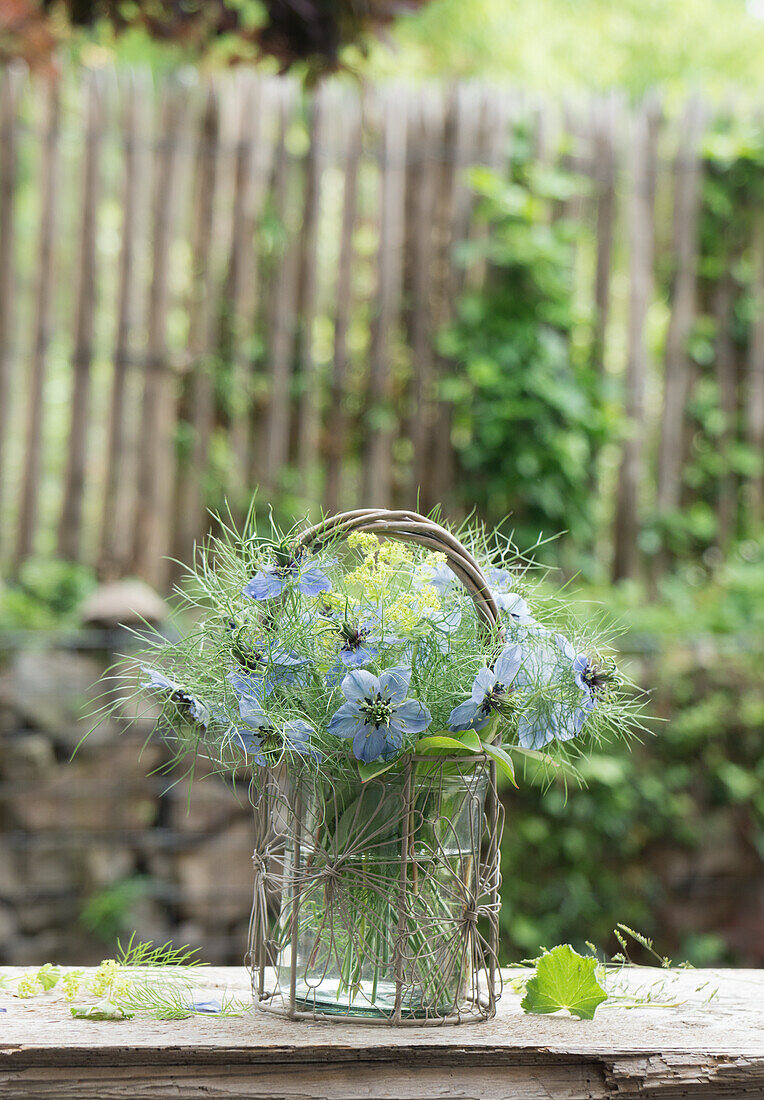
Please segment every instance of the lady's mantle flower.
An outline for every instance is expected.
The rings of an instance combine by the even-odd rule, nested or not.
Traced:
[[[402,749],[404,734],[420,734],[431,722],[431,714],[418,700],[406,698],[410,681],[411,669],[399,667],[387,670],[377,677],[365,670],[357,669],[349,672],[340,685],[347,702],[332,716],[327,731],[335,736],[353,739],[353,753],[358,760],[369,763],[381,758],[388,761]]]
[[[456,707],[451,713],[449,720],[449,726],[452,731],[480,730],[487,725],[493,713],[499,712],[506,702],[511,691],[511,686],[521,666],[522,660],[522,652],[519,644],[506,647],[498,657],[493,668],[485,667],[478,671],[473,684],[471,697]]]
[[[141,666],[143,672],[149,676],[149,680],[142,685],[143,688],[162,692],[178,707],[205,728],[209,725],[211,716],[208,708],[196,697],[182,689],[174,682],[158,670],[145,666]]]
[[[261,568],[242,590],[242,594],[255,600],[269,600],[277,597],[286,589],[293,586],[302,594],[314,597],[331,588],[330,581],[317,565],[311,563],[310,559],[303,556],[295,557],[286,555],[283,563],[277,561],[266,567]]]

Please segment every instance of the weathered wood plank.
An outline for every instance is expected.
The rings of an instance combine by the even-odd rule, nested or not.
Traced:
[[[0,1097],[71,1100],[184,1097],[308,1097],[341,1100],[432,1097],[465,1100],[533,1100],[552,1096],[561,1100],[632,1100],[647,1096],[657,1100],[754,1098],[764,1094],[764,971],[662,971],[679,1006],[627,1009],[606,1003],[592,1021],[582,1022],[564,1016],[534,1017],[522,1015],[519,996],[507,986],[494,1021],[457,1027],[388,1028],[334,1023],[295,1023],[266,1012],[222,1020],[199,1017],[182,1021],[128,1021],[120,1023],[72,1022],[67,1005],[56,992],[31,1002],[0,995],[5,1012],[0,1040]],[[241,968],[207,971],[205,987],[247,995],[247,975]],[[636,968],[626,977],[637,986],[656,980],[657,971]]]

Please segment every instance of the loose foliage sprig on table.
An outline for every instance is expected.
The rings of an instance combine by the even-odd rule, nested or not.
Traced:
[[[239,1016],[251,1007],[228,994],[218,998],[202,997],[204,965],[197,957],[197,951],[186,946],[175,948],[170,942],[161,946],[137,941],[134,934],[125,946],[118,943],[117,958],[105,959],[90,975],[81,969],[70,969],[49,963],[11,979],[4,980],[0,990],[22,999],[35,998],[60,988],[74,1018],[117,1021],[137,1016],[156,1019],[184,1019],[196,1015]]]
[[[226,774],[249,765],[256,784],[259,770],[283,763],[339,778],[368,778],[400,767],[408,754],[490,755],[513,783],[517,764],[551,776],[575,772],[575,760],[589,746],[627,735],[639,722],[640,704],[619,674],[597,629],[575,633],[563,598],[540,597],[530,561],[509,541],[474,525],[455,532],[483,568],[501,616],[501,628],[487,633],[470,597],[440,554],[365,532],[323,543],[315,555],[295,546],[299,528],[260,535],[252,511],[242,530],[221,521],[220,532],[201,548],[181,593],[195,624],[176,642],[157,635],[140,660],[140,684],[136,688],[135,663],[126,676],[125,694],[141,693],[162,705],[159,727],[173,750],[173,762],[186,761],[190,769],[200,754]]]

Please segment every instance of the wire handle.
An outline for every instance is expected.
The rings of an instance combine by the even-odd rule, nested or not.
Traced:
[[[503,635],[500,613],[483,572],[474,557],[454,535],[432,520],[413,511],[397,511],[385,509],[359,509],[336,514],[300,533],[295,542],[295,549],[317,549],[331,538],[346,538],[352,531],[369,532],[421,545],[444,554],[449,567],[466,588],[474,603],[478,615],[489,634]]]

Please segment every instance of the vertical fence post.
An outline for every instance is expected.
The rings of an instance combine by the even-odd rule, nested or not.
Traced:
[[[657,101],[647,100],[637,110],[632,121],[630,168],[630,188],[628,214],[629,258],[629,305],[625,408],[628,435],[624,441],[616,491],[616,512],[613,536],[613,580],[635,576],[638,560],[639,492],[644,472],[645,403],[649,357],[645,328],[646,318],[653,287],[655,174],[657,169],[657,144],[660,115]]]
[[[681,118],[681,134],[675,169],[674,237],[675,269],[670,321],[666,340],[664,394],[657,476],[657,508],[663,515],[679,508],[683,454],[683,433],[686,407],[690,394],[691,369],[687,351],[687,341],[695,319],[698,242],[697,236],[701,183],[700,145],[705,117],[703,105],[698,98],[691,98]],[[654,575],[666,565],[667,556],[664,552],[653,564]]]
[[[376,312],[372,328],[369,363],[368,400],[364,429],[366,440],[362,485],[363,499],[378,508],[387,506],[391,498],[394,429],[391,403],[393,399],[393,375],[392,364],[397,323],[399,319],[403,250],[406,141],[406,119],[402,89],[394,87],[386,89],[381,102],[382,118],[379,235]]]
[[[169,256],[178,197],[178,152],[184,115],[183,93],[178,85],[167,85],[162,96],[161,116],[155,151],[154,190],[152,201],[152,240],[147,329],[147,351],[141,413],[141,441],[136,479],[136,506],[132,561],[133,571],[156,585],[162,585],[166,572],[163,556],[169,549],[168,539],[171,485],[171,438],[173,415],[170,371],[167,342],[167,317],[169,305]]]
[[[277,489],[289,456],[292,372],[296,319],[298,271],[298,239],[289,205],[297,201],[295,164],[289,148],[289,130],[296,103],[295,87],[289,84],[282,87],[279,108],[279,134],[273,178],[273,196],[274,212],[282,232],[282,251],[273,274],[269,297],[267,330],[268,400],[265,430],[265,451],[261,483],[271,491]]]
[[[325,123],[327,111],[326,87],[322,86],[314,93],[310,108],[309,147],[305,165],[305,192],[303,206],[303,220],[300,244],[300,266],[298,292],[299,371],[301,387],[298,414],[297,458],[302,492],[309,499],[314,498],[318,483],[318,460],[321,396],[314,347],[314,328],[318,307],[319,277],[318,228],[321,203],[321,183],[325,153]]]
[[[19,74],[12,67],[6,67],[0,78],[0,504],[2,504],[5,486],[5,457],[10,404],[10,387],[15,338],[14,305],[15,228],[14,224],[17,175],[17,119]],[[5,542],[4,525],[0,523],[0,549]]]
[[[86,125],[82,182],[82,215],[73,358],[73,379],[70,428],[63,503],[58,536],[58,552],[63,557],[78,561],[81,548],[82,517],[88,449],[89,412],[97,290],[96,251],[97,216],[100,197],[100,160],[103,123],[104,91],[98,71],[86,71],[87,75],[83,77],[86,101]]]
[[[19,516],[13,568],[18,569],[34,548],[42,465],[44,389],[48,349],[50,339],[54,267],[54,249],[58,179],[60,104],[60,85],[57,77],[49,77],[43,85],[44,106],[43,141],[35,287],[35,300],[31,359],[29,365],[24,444],[24,459]]]
[[[145,112],[143,107],[148,90],[145,82],[130,74],[125,89],[123,152],[124,160],[122,235],[120,252],[117,295],[116,339],[113,360],[113,374],[110,400],[109,423],[101,516],[99,572],[102,578],[109,578],[118,574],[125,561],[125,552],[119,538],[118,521],[121,499],[125,489],[126,451],[126,392],[135,317],[135,262],[139,215],[138,203],[141,196],[139,176],[142,160],[139,148],[145,129]]]
[[[192,269],[189,290],[189,324],[187,342],[188,369],[184,379],[185,413],[189,436],[187,453],[180,453],[177,466],[173,548],[175,559],[184,562],[191,561],[195,541],[204,527],[205,511],[203,472],[206,468],[214,415],[214,398],[211,355],[214,348],[213,327],[215,323],[213,280],[214,272],[213,253],[215,194],[218,180],[219,118],[219,96],[214,84],[207,88],[197,141],[191,252]]]
[[[361,114],[358,99],[343,91],[339,112],[346,133],[345,166],[338,263],[334,311],[334,342],[326,434],[326,475],[323,499],[325,508],[331,513],[338,510],[342,497],[343,483],[342,474],[345,457],[346,437],[345,393],[348,365],[348,330],[351,316],[353,289],[354,234],[358,204],[358,178],[362,144]]]

